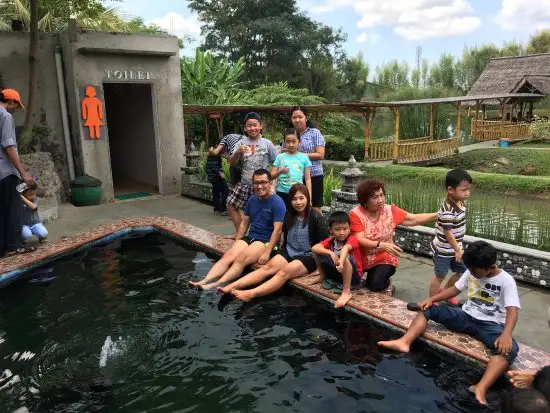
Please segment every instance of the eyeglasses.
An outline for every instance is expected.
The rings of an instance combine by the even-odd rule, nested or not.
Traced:
[[[265,186],[269,184],[269,181],[257,181],[253,182],[253,185],[257,187],[261,186]]]

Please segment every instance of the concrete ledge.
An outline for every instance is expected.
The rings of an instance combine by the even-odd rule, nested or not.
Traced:
[[[166,217],[133,217],[105,224],[82,233],[67,237],[41,247],[35,252],[0,260],[0,286],[4,286],[22,277],[30,269],[42,266],[59,258],[95,244],[108,242],[119,236],[132,232],[159,231],[190,243],[215,255],[221,255],[229,249],[233,242],[210,232],[175,219]],[[353,292],[353,298],[344,309],[398,331],[408,328],[416,313],[406,310],[406,303],[396,298],[363,290]],[[466,357],[472,362],[487,363],[492,353],[480,342],[466,335],[452,332],[431,321],[422,339],[431,346],[449,353],[457,357]],[[512,369],[538,369],[550,363],[550,354],[520,343],[520,351]],[[309,275],[292,281],[289,285],[304,291],[321,300],[329,302],[333,304],[338,297],[318,284],[318,277]]]

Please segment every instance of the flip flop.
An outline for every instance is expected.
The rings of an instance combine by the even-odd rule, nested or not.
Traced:
[[[415,312],[421,311],[421,309],[418,303],[413,302],[409,302],[408,304],[407,302],[407,310]]]
[[[336,286],[337,284],[336,282],[330,279],[327,279],[323,281],[322,285],[323,289],[330,290]]]
[[[36,248],[33,246],[24,246],[26,247],[21,247],[13,251],[7,252],[6,257],[12,257],[10,256],[20,255],[36,251]]]

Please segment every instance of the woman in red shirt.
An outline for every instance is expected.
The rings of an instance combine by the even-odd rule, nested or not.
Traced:
[[[390,295],[394,294],[395,290],[390,279],[394,274],[398,265],[398,259],[402,251],[393,241],[394,230],[398,225],[411,226],[422,225],[436,219],[438,213],[411,214],[393,205],[386,205],[384,184],[381,180],[372,179],[362,182],[357,189],[357,197],[359,205],[350,211],[351,231],[357,238],[361,247],[363,267],[363,272],[366,272],[366,287],[372,291],[384,291]]]

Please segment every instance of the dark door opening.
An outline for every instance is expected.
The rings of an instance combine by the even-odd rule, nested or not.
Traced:
[[[104,95],[113,182],[115,196],[143,193],[159,193],[157,155],[155,137],[152,91],[152,85],[148,84],[126,83],[103,83]]]

